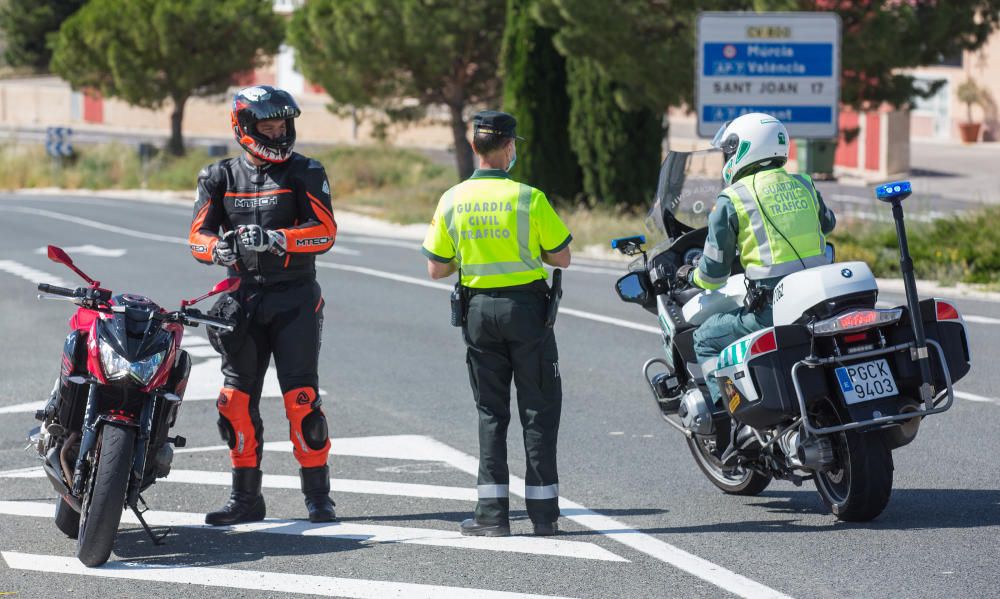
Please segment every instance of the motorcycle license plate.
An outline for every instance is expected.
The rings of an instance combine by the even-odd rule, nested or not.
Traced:
[[[845,402],[850,405],[898,394],[898,389],[893,375],[885,358],[842,367],[837,367],[835,371]]]

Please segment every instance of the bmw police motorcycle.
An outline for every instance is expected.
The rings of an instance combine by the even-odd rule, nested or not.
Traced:
[[[907,304],[888,308],[877,302],[879,289],[870,268],[863,262],[834,262],[832,245],[828,247],[829,264],[798,271],[783,278],[773,291],[773,326],[738,339],[707,364],[699,364],[693,346],[693,333],[710,315],[740,309],[747,297],[747,285],[737,257],[727,284],[714,292],[675,284],[675,275],[680,266],[697,264],[707,237],[707,218],[722,187],[718,177],[723,155],[717,150],[669,153],[662,165],[655,201],[645,222],[650,244],[644,235],[613,240],[612,247],[636,258],[615,286],[622,301],[638,304],[659,318],[666,356],[649,359],[642,369],[664,421],[684,435],[696,464],[713,484],[727,494],[754,496],[762,492],[774,478],[788,480],[798,486],[811,479],[831,512],[842,521],[868,521],[880,515],[892,494],[893,451],[915,440],[922,418],[948,410],[954,401],[953,384],[970,372],[971,360],[965,324],[956,305],[946,300],[917,298],[903,220],[902,201],[912,192],[908,182],[883,185],[876,190],[877,199],[890,204],[896,222]],[[722,395],[721,405],[712,402],[704,377],[716,376]]]

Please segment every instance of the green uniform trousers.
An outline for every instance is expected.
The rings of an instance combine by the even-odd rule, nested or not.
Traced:
[[[510,290],[473,291],[463,332],[467,348],[467,362],[472,390],[478,411],[480,455],[478,478],[478,501],[475,513],[476,521],[485,524],[507,523],[509,511],[509,480],[506,439],[510,416],[511,379],[516,385],[518,410],[523,430],[527,465],[525,497],[528,515],[534,522],[553,522],[559,517],[556,450],[562,397],[557,348],[553,330],[544,326],[546,303],[546,285],[540,281],[529,286]]]
[[[744,308],[734,311],[716,314],[707,318],[694,333],[694,349],[701,366],[710,358],[718,358],[721,351],[740,338],[773,325],[773,309],[769,306],[751,314]],[[713,373],[704,372],[705,380],[715,404],[720,402],[720,390]]]

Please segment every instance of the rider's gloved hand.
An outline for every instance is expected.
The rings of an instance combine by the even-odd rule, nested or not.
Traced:
[[[237,234],[243,246],[251,250],[258,252],[262,252],[266,251],[280,256],[285,254],[286,250],[286,240],[285,236],[282,232],[269,230],[263,228],[259,225],[254,224],[252,225],[242,225],[237,228]]]
[[[219,239],[214,248],[212,258],[214,263],[226,266],[231,266],[237,262],[238,257],[233,244],[233,239],[232,235],[227,235]]]
[[[683,289],[692,285],[690,280],[692,271],[697,267],[685,264],[678,269],[675,275],[674,285],[675,289]]]

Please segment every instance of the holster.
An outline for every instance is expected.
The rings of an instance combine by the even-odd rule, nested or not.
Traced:
[[[552,283],[547,296],[547,302],[545,323],[545,327],[549,328],[553,327],[558,313],[559,305],[562,295],[561,278],[562,272],[559,268],[553,270]]]
[[[771,289],[751,284],[748,286],[747,293],[744,299],[744,306],[747,312],[755,314],[767,307],[771,305],[773,296],[773,290]]]
[[[451,310],[450,321],[452,326],[459,327],[464,325],[467,318],[468,296],[466,288],[461,285],[460,276],[459,281],[455,283],[454,288],[450,295],[450,300]]]

